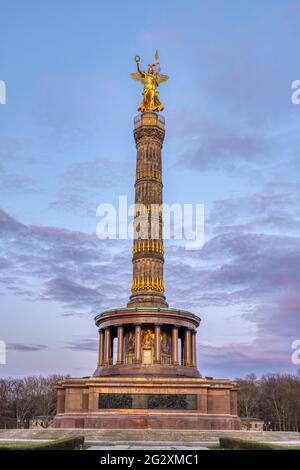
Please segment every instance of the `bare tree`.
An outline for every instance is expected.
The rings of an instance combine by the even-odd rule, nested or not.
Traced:
[[[240,386],[238,405],[238,409],[239,415],[248,418],[257,416],[258,408],[257,396],[258,394],[258,385],[256,377],[253,373],[244,379],[239,379],[238,382],[239,388]]]
[[[254,417],[262,419],[267,423],[271,423],[271,429],[281,431],[294,431],[299,432],[300,426],[300,375],[290,375],[270,374],[265,375],[258,379],[253,375],[246,377],[246,379],[237,379],[240,389],[238,401],[238,407],[240,416],[249,417]]]
[[[28,427],[31,419],[38,416],[42,418],[40,422],[43,427],[48,427],[56,413],[56,405],[57,401],[56,396],[55,383],[65,376],[51,375],[47,377],[37,376],[29,376],[21,379],[15,378],[0,379],[0,427]]]

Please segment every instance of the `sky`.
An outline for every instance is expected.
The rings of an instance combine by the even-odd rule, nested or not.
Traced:
[[[55,373],[90,376],[96,368],[98,335],[93,318],[101,311],[127,304],[131,283],[131,240],[98,240],[96,208],[102,203],[117,204],[120,195],[126,195],[131,204],[134,197],[135,149],[132,124],[141,98],[141,85],[128,77],[135,69],[134,55],[140,55],[142,67],[153,61],[156,48],[160,55],[161,71],[171,78],[160,87],[160,99],[165,104],[166,135],[163,152],[164,202],[169,203],[203,203],[205,208],[205,244],[201,250],[190,252],[174,240],[166,241],[165,279],[167,300],[172,307],[190,310],[202,318],[197,337],[198,364],[201,374],[222,378],[243,377],[250,373],[297,373],[300,366],[291,362],[293,340],[300,340],[300,162],[300,107],[291,102],[291,83],[299,78],[300,0],[258,0],[136,1],[56,0],[19,2],[15,0],[1,0],[0,79],[6,83],[6,105],[0,105],[0,340],[7,344],[7,363],[0,366],[0,377]]]

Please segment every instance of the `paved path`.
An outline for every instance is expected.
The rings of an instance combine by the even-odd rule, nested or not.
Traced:
[[[206,447],[194,447],[186,446],[174,445],[166,447],[159,446],[161,447],[143,447],[131,445],[127,445],[105,446],[92,446],[87,450],[101,450],[99,451],[107,450],[111,451],[118,450],[159,450],[165,450],[167,451],[174,450],[210,450]]]
[[[170,430],[152,429],[80,429],[66,429],[48,428],[46,429],[0,429],[0,439],[24,439],[28,440],[35,439],[54,439],[77,435],[84,435],[87,441],[105,441],[113,443],[124,441],[135,443],[137,441],[151,441],[160,444],[171,441],[176,442],[188,443],[217,441],[221,437],[236,437],[244,439],[249,439],[267,442],[294,441],[300,441],[300,433],[292,432],[273,432],[241,431],[230,431],[180,430],[168,429]]]

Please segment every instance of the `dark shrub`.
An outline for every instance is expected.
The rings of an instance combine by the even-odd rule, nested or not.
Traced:
[[[220,447],[227,449],[236,450],[284,450],[282,449],[284,448],[279,445],[272,444],[259,442],[250,440],[245,440],[237,438],[230,438],[224,437],[226,438],[221,438],[219,439],[220,443]]]

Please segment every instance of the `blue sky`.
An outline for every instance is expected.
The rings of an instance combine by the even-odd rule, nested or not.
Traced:
[[[300,254],[299,129],[300,107],[291,103],[291,82],[300,78],[298,46],[300,11],[300,1],[167,1],[137,2],[67,1],[10,1],[1,3],[0,58],[0,79],[5,81],[7,90],[6,104],[0,107],[0,338],[8,344],[7,365],[0,365],[0,375],[68,373],[78,376],[91,374],[96,365],[97,335],[92,316],[104,309],[124,305],[128,300],[131,271],[131,241],[99,241],[95,235],[97,206],[103,202],[116,203],[120,194],[133,201],[135,151],[132,128],[142,89],[128,77],[135,67],[134,56],[139,53],[145,65],[153,60],[155,49],[159,50],[162,69],[171,79],[160,87],[160,98],[165,105],[166,137],[163,152],[164,202],[204,203],[206,244],[201,251],[191,254],[173,242],[166,243],[166,293],[170,305],[189,309],[203,318],[198,337],[198,359],[200,371],[205,375],[236,377],[252,372],[297,372],[298,366],[291,364],[291,343],[300,336]]]

